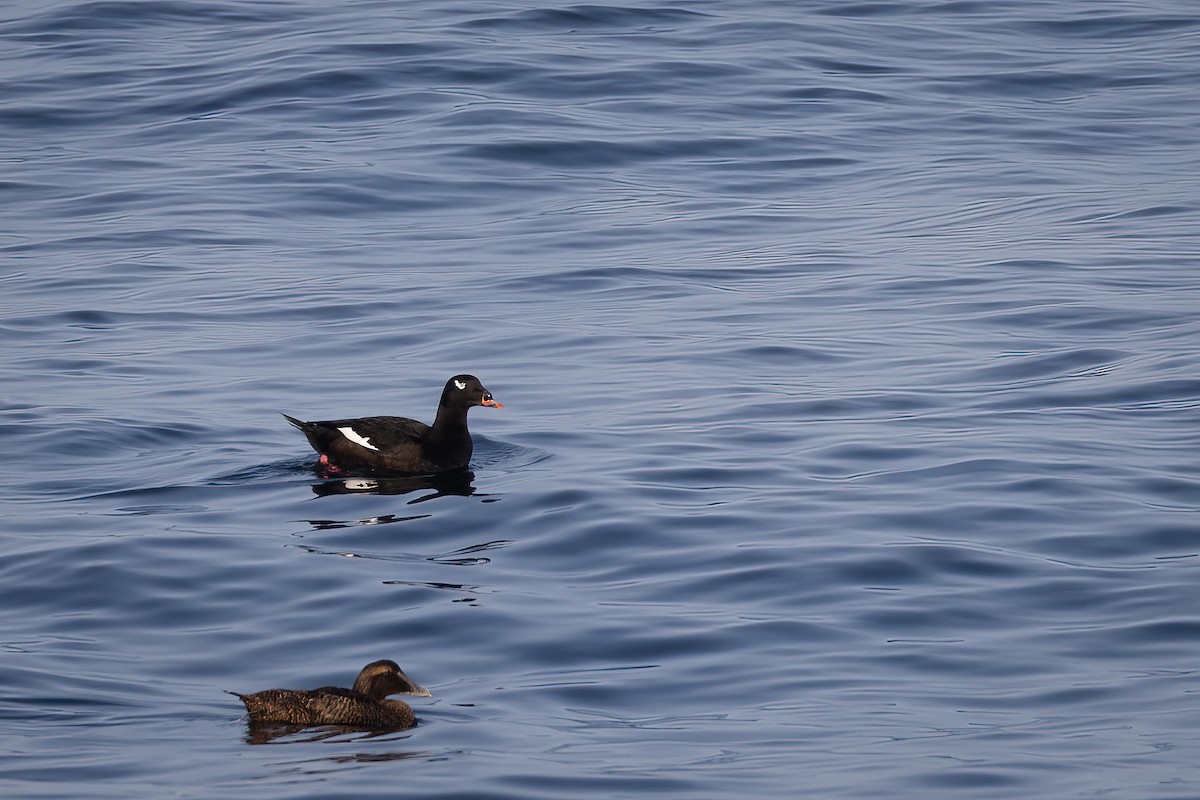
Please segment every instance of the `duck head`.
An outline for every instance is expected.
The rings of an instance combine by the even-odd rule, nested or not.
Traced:
[[[431,696],[430,691],[416,683],[406,675],[394,661],[385,659],[372,662],[364,667],[354,682],[353,690],[378,700],[381,700],[389,695],[400,694],[427,697]]]
[[[440,403],[444,407],[452,407],[467,408],[478,405],[495,408],[503,408],[502,404],[494,400],[492,395],[480,382],[474,375],[461,374],[450,378],[444,389]]]

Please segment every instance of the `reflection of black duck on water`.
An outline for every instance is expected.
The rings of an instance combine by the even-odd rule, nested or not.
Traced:
[[[344,494],[402,495],[419,491],[432,490],[432,494],[426,494],[408,501],[413,504],[445,496],[472,496],[475,492],[474,473],[469,470],[462,469],[426,476],[390,477],[362,477],[327,480],[312,486],[313,493],[319,497]]]
[[[412,727],[415,723],[415,717],[411,707],[402,700],[389,699],[389,695],[402,694],[429,697],[430,692],[410,679],[394,661],[379,660],[365,666],[356,679],[352,688],[326,687],[309,690],[270,689],[250,694],[230,693],[240,698],[246,706],[251,724],[280,723],[297,726],[340,725],[371,730],[396,730]]]

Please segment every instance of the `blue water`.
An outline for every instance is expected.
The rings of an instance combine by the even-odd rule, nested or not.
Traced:
[[[1191,0],[1020,2],[716,2],[534,5],[514,2],[240,2],[12,0],[0,10],[0,777],[4,798],[787,798],[1198,798],[1200,787],[1200,21]],[[474,372],[506,407],[471,412],[477,451],[469,484],[328,482],[312,471],[314,455],[278,412],[309,418],[393,413],[431,421],[441,385],[455,372]],[[392,657],[434,696],[414,700],[419,726],[387,735],[311,729],[259,744],[230,690],[348,685],[362,664]]]

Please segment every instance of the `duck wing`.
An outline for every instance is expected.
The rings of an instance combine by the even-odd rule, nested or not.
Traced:
[[[416,420],[400,417],[382,416],[305,422],[284,414],[285,418],[304,433],[314,448],[321,452],[326,452],[337,443],[347,441],[369,450],[385,452],[414,447],[422,442],[431,427]]]
[[[318,423],[324,427],[334,429],[342,436],[361,445],[384,452],[412,446],[422,442],[430,430],[430,426],[416,420],[406,418],[385,416],[376,416],[362,418],[330,421]]]
[[[230,693],[239,697],[245,705],[250,719],[255,722],[281,722],[308,726],[308,725],[320,724],[311,707],[309,691],[280,689],[270,689],[250,694]]]
[[[330,687],[311,691],[308,703],[314,716],[329,724],[338,724],[372,728],[405,727],[412,724],[411,708],[407,720],[402,719],[390,702],[387,707],[379,701],[357,692],[350,690]]]

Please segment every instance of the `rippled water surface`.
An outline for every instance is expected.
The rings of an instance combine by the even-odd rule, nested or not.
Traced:
[[[319,797],[558,798],[1200,797],[1200,212],[1200,19],[1192,2],[774,2],[770,1],[541,5],[513,2],[216,2],[17,0],[1,9],[0,267],[0,794],[7,798]],[[469,482],[327,480],[279,411],[311,419],[394,413],[431,421],[441,385],[455,372],[474,372],[506,407],[471,412],[477,447]],[[232,690],[347,685],[365,662],[392,657],[434,696],[414,700],[419,726],[382,735],[325,728],[256,739]]]

